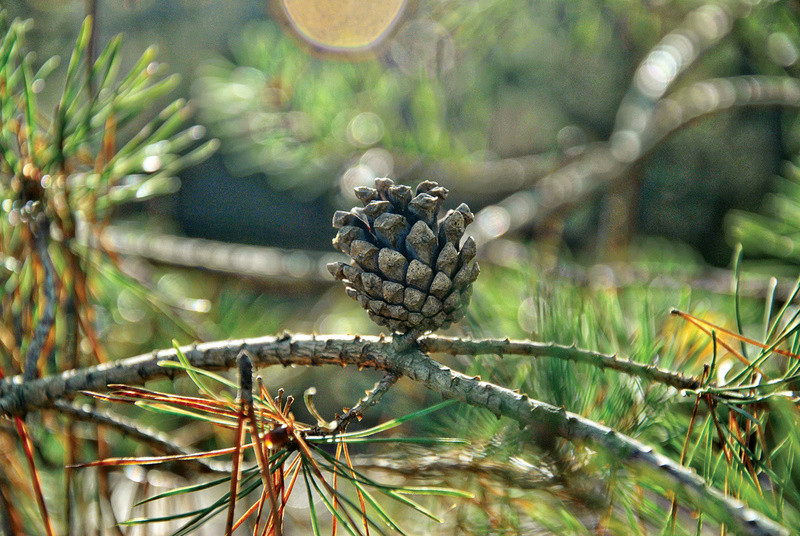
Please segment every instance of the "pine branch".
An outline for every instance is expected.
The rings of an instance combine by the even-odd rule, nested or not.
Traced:
[[[420,349],[425,352],[471,355],[495,354],[501,357],[505,354],[535,357],[548,357],[594,365],[601,369],[608,368],[680,389],[695,390],[702,386],[700,379],[645,364],[618,358],[620,357],[580,349],[574,346],[567,346],[550,343],[503,339],[491,339],[473,340],[434,336],[422,337],[418,342]]]
[[[785,529],[741,503],[708,486],[695,472],[656,452],[653,448],[603,425],[557,407],[530,398],[526,395],[455,372],[416,349],[396,344],[387,338],[285,336],[191,345],[182,350],[191,365],[209,369],[234,368],[240,351],[246,350],[252,355],[256,366],[347,364],[393,371],[420,383],[444,396],[486,409],[498,416],[508,417],[546,437],[560,437],[573,442],[591,440],[633,468],[643,467],[660,476],[664,487],[680,493],[696,506],[727,526],[736,534],[748,536],[789,536]],[[110,383],[140,384],[149,379],[174,375],[175,369],[158,366],[159,361],[176,358],[176,350],[171,349],[24,383],[19,376],[0,382],[0,413],[18,415],[39,407],[45,407],[55,400],[76,394],[82,390],[103,390]]]
[[[254,362],[261,366],[284,365],[315,365],[334,364],[386,368],[375,356],[387,351],[391,345],[391,339],[371,337],[360,337],[285,335],[280,337],[266,337],[243,340],[227,340],[188,346],[181,349],[194,366],[211,370],[228,369],[234,367],[239,350],[246,350],[254,355]],[[0,414],[18,415],[50,405],[54,400],[71,397],[82,391],[102,391],[110,384],[139,385],[148,380],[175,376],[175,369],[161,367],[158,363],[165,360],[178,360],[174,348],[153,353],[83,369],[67,371],[57,375],[26,382],[19,376],[0,380]],[[427,336],[419,339],[418,343],[423,351],[473,355],[490,354],[512,354],[548,357],[587,363],[641,377],[680,389],[696,389],[700,387],[699,380],[652,366],[599,353],[556,344],[492,339],[472,340]]]
[[[490,411],[496,415],[508,417],[544,436],[557,436],[573,442],[590,440],[604,448],[622,462],[633,468],[644,467],[661,477],[661,484],[688,499],[695,507],[708,513],[719,522],[725,524],[733,533],[744,536],[788,536],[788,530],[738,501],[705,484],[702,478],[693,471],[658,453],[651,447],[605,426],[557,407],[532,399],[525,395],[455,372],[418,351],[411,352],[389,356],[391,368],[441,394]]]
[[[30,380],[38,376],[38,365],[42,352],[47,348],[47,341],[50,336],[55,319],[56,293],[56,281],[55,270],[47,248],[48,247],[49,221],[44,215],[40,215],[34,230],[34,238],[35,248],[44,272],[44,285],[45,305],[43,311],[34,331],[25,359],[24,376],[26,380]]]
[[[278,337],[265,337],[242,340],[227,340],[186,346],[181,349],[191,365],[209,370],[224,370],[236,367],[236,357],[243,349],[253,355],[255,366],[285,365],[314,366],[331,364],[342,365],[349,364],[383,369],[387,367],[385,361],[378,360],[391,339],[351,337],[320,337],[301,335],[285,335]],[[36,409],[50,406],[54,400],[73,397],[83,391],[105,391],[110,384],[140,385],[149,380],[166,377],[173,378],[179,373],[176,369],[159,366],[162,360],[178,361],[176,349],[167,349],[82,369],[66,371],[60,374],[26,382],[19,376],[0,380],[0,415],[20,415]]]

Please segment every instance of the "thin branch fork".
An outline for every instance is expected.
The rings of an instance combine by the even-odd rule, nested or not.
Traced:
[[[695,472],[656,452],[653,448],[603,425],[557,407],[530,398],[526,395],[454,371],[434,360],[414,346],[399,345],[386,338],[289,336],[233,341],[224,341],[186,347],[182,350],[192,366],[210,369],[234,368],[239,352],[246,350],[252,355],[255,366],[349,364],[392,371],[422,384],[443,396],[486,409],[498,416],[506,416],[541,434],[560,437],[572,442],[588,440],[600,445],[631,468],[646,468],[660,476],[665,487],[681,493],[696,507],[705,511],[736,534],[748,536],[788,536],[786,529],[708,485]],[[154,378],[174,375],[175,369],[160,366],[158,362],[176,358],[176,351],[171,349],[27,382],[19,376],[0,382],[0,414],[19,415],[37,408],[47,407],[56,399],[72,396],[83,390],[104,390],[109,383],[139,384]],[[429,337],[418,341],[423,348]]]
[[[367,391],[366,396],[359,400],[355,406],[346,411],[344,415],[336,418],[336,430],[344,431],[352,420],[356,419],[360,420],[363,414],[367,409],[376,405],[387,391],[398,381],[399,377],[398,373],[391,371],[386,374],[371,390]]]

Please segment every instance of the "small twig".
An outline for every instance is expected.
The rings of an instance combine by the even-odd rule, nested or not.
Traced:
[[[649,286],[655,288],[679,289],[688,286],[695,290],[707,291],[714,294],[729,295],[733,293],[732,282],[736,279],[733,271],[721,268],[704,267],[696,269],[677,266],[666,272],[657,272],[643,265],[621,262],[595,264],[590,266],[582,266],[572,263],[561,262],[548,276],[567,279],[575,285],[582,286],[622,289],[634,286]],[[792,296],[797,279],[779,278],[767,278],[758,274],[741,274],[739,292],[740,296],[763,300],[772,294],[779,306],[793,298],[793,303],[800,304],[800,296]],[[775,284],[774,292],[769,289]]]
[[[659,101],[677,81],[681,74],[685,72],[705,53],[732,31],[736,19],[751,13],[751,5],[745,0],[737,0],[726,5],[721,5],[709,2],[699,6],[687,14],[682,22],[667,34],[653,47],[647,53],[637,66],[629,87],[618,108],[614,132],[630,131],[644,133],[650,128],[654,109]],[[664,68],[666,62],[675,67],[671,69]],[[685,42],[689,46],[681,46]]]
[[[49,223],[45,215],[40,215],[34,230],[34,240],[36,251],[44,271],[44,280],[45,306],[36,327],[26,355],[24,374],[25,380],[31,380],[38,376],[38,363],[43,351],[47,348],[47,342],[53,328],[55,318],[56,294],[56,274],[48,250],[48,243]]]
[[[424,352],[473,355],[489,354],[504,355],[521,355],[533,357],[548,357],[594,365],[601,369],[606,368],[611,369],[673,387],[680,390],[690,390],[699,389],[702,385],[701,379],[658,368],[654,365],[646,364],[620,358],[616,356],[580,349],[574,346],[566,346],[553,343],[544,343],[504,339],[491,339],[469,340],[436,336],[427,336],[418,340],[419,348]]]
[[[153,430],[141,425],[122,416],[99,410],[87,404],[80,405],[62,400],[58,400],[52,405],[62,413],[83,421],[105,425],[112,427],[132,438],[148,445],[155,449],[168,455],[190,455],[193,451],[180,446],[171,441],[168,435],[159,431]],[[191,459],[186,461],[195,465],[195,468],[203,472],[230,473],[230,465],[207,459]]]
[[[379,381],[375,385],[372,389],[366,392],[366,396],[359,400],[355,406],[348,410],[341,417],[337,417],[335,433],[341,431],[345,431],[348,425],[352,420],[361,418],[367,409],[376,405],[387,391],[396,383],[399,378],[399,374],[391,370]]]
[[[645,55],[636,70],[629,89],[618,108],[615,127],[608,140],[588,148],[582,155],[566,165],[543,176],[533,188],[518,192],[478,212],[469,230],[478,243],[484,246],[491,241],[515,230],[539,225],[567,206],[587,197],[602,187],[619,180],[661,140],[698,117],[727,110],[735,106],[765,105],[800,106],[800,100],[792,86],[798,81],[787,77],[739,77],[703,81],[675,94],[675,98],[663,97],[682,73],[731,31],[737,18],[751,13],[752,5],[746,0],[738,0],[725,7],[712,3],[702,5],[688,14],[683,23],[667,35]],[[743,87],[765,82],[769,83],[770,91]],[[688,41],[689,46],[674,45]],[[676,68],[664,68],[665,62]]]
[[[557,213],[608,185],[622,179],[631,168],[651,151],[663,139],[701,117],[725,111],[735,107],[754,106],[781,106],[795,108],[800,107],[799,80],[787,77],[750,76],[713,79],[698,82],[686,89],[676,93],[674,97],[661,99],[655,109],[652,130],[644,134],[628,131],[589,148],[582,156],[542,178],[533,188],[515,193],[493,205],[485,207],[477,213],[468,231],[484,249],[488,243],[511,232],[540,225]]]
[[[241,396],[243,401],[254,449],[262,478],[262,484],[268,491],[271,513],[267,521],[268,526],[270,519],[274,520],[275,535],[282,536],[282,522],[277,501],[277,496],[269,463],[269,456],[265,454],[264,447],[258,427],[258,422],[256,418],[252,392],[252,376],[253,368],[252,359],[246,351],[242,351],[238,357]]]

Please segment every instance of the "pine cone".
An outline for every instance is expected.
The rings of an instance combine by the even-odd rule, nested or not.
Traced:
[[[338,262],[327,264],[329,271],[339,280],[343,281],[348,296],[358,301],[373,321],[401,334],[412,330],[427,331],[447,326],[463,317],[472,292],[472,285],[480,271],[475,260],[476,244],[470,236],[460,245],[465,228],[474,218],[468,206],[462,204],[439,221],[438,213],[449,191],[431,180],[418,185],[412,197],[412,188],[384,179],[375,179],[375,188],[357,187],[354,193],[366,206],[353,208],[350,212],[336,211],[332,225],[339,230],[332,244],[353,259],[353,264]]]

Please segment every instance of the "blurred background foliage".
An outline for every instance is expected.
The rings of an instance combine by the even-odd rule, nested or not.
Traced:
[[[181,73],[180,92],[194,97],[199,119],[223,143],[220,155],[183,174],[182,190],[170,201],[151,208],[188,235],[285,247],[326,249],[330,235],[327,213],[352,201],[352,187],[388,174],[411,183],[432,176],[463,190],[477,208],[519,188],[532,178],[513,173],[483,179],[479,165],[504,158],[537,155],[548,170],[576,156],[592,143],[606,138],[613,128],[618,103],[630,85],[634,67],[644,54],[699,2],[530,2],[519,4],[498,0],[467,7],[455,2],[417,2],[408,5],[375,50],[350,56],[313,47],[280,28],[280,9],[247,2],[155,2],[98,2],[98,44],[123,31],[136,51],[154,43],[171,71]],[[760,107],[716,114],[664,141],[645,159],[623,189],[631,234],[663,235],[692,244],[715,265],[726,265],[731,251],[723,238],[722,218],[732,207],[755,211],[769,182],[798,144],[792,130],[793,113]],[[711,77],[744,74],[792,74],[796,68],[796,22],[792,7],[779,3],[759,8],[681,77],[678,87]],[[38,22],[30,32],[31,44],[44,59],[61,51],[78,26],[85,7],[79,2],[23,2],[8,6],[11,15],[35,16]],[[594,257],[592,232],[603,213],[602,198],[568,221],[567,238],[583,253]],[[289,233],[283,221],[295,215],[305,220],[305,233]],[[63,35],[61,50],[54,34]],[[44,97],[58,85],[42,89]]]
[[[137,244],[139,254],[99,255],[90,246],[82,250],[96,334],[111,358],[125,357],[180,343],[290,331],[374,334],[380,332],[340,289],[319,275],[318,266],[331,251],[331,213],[353,205],[352,188],[386,175],[409,184],[433,178],[450,188],[452,207],[465,200],[476,211],[530,186],[548,172],[579,159],[611,135],[640,61],[657,42],[704,2],[681,0],[400,2],[402,13],[387,20],[379,42],[342,50],[306,36],[278,4],[201,0],[5,1],[9,17],[31,18],[25,33],[32,72],[51,71],[35,88],[39,108],[52,111],[62,97],[69,56],[88,8],[96,17],[96,52],[124,33],[117,69],[126,74],[152,44],[158,48],[159,74],[180,73],[173,92],[151,96],[115,133],[121,148],[177,97],[191,98],[195,129],[157,155],[176,164],[156,180],[157,199],[131,199],[148,175],[142,151],[121,193],[103,226],[112,252],[118,244]],[[450,334],[531,338],[621,355],[698,375],[712,352],[710,340],[667,314],[673,306],[730,327],[735,307],[728,267],[735,242],[743,243],[745,257],[738,314],[747,334],[763,335],[764,310],[789,298],[783,277],[794,277],[800,260],[799,130],[796,109],[765,106],[734,108],[695,120],[647,152],[623,179],[568,207],[542,224],[482,245],[482,273],[466,320]],[[485,493],[472,504],[459,505],[445,527],[426,527],[427,533],[483,533],[544,527],[556,534],[582,534],[600,523],[619,534],[661,526],[670,510],[593,458],[588,449],[518,441],[523,431],[465,408],[433,424],[460,430],[468,419],[477,458],[500,463],[517,460],[564,475],[557,492],[506,488],[479,475],[441,479]],[[448,364],[603,422],[678,457],[692,403],[669,390],[583,365],[548,360],[444,357]],[[699,57],[674,84],[679,89],[710,78],[746,75],[799,76],[800,19],[796,2],[711,2],[715,9],[745,10],[728,35]],[[298,397],[308,385],[324,386],[315,400],[326,416],[354,403],[377,379],[376,374],[310,369],[268,370],[269,382]],[[187,420],[149,417],[145,422],[207,449],[229,444],[231,438]],[[364,420],[371,423],[430,402],[421,391],[401,381]],[[117,512],[133,503],[132,482],[157,488],[184,477],[167,472],[129,472],[117,476]],[[223,266],[248,255],[271,260],[267,271],[216,268],[213,240],[281,249],[224,249]],[[69,447],[45,433],[62,425],[53,419],[36,436],[46,468],[60,467]],[[208,159],[177,172],[180,152],[204,137],[220,139],[220,150]],[[699,454],[694,467],[722,487],[729,475]],[[787,488],[787,518],[796,529],[800,510],[796,486]],[[112,441],[112,455],[143,451],[130,440]],[[89,528],[108,515],[99,508],[83,522]],[[24,489],[24,472],[10,462],[18,491]],[[7,282],[16,266],[6,261],[0,272]],[[751,483],[738,483],[740,495],[755,494]],[[83,339],[79,355],[88,358],[92,345]],[[172,235],[204,241],[165,242]],[[46,476],[61,489],[59,471]],[[37,526],[33,507],[23,512]],[[4,220],[4,239],[13,234]],[[766,280],[780,276],[773,289]]]

